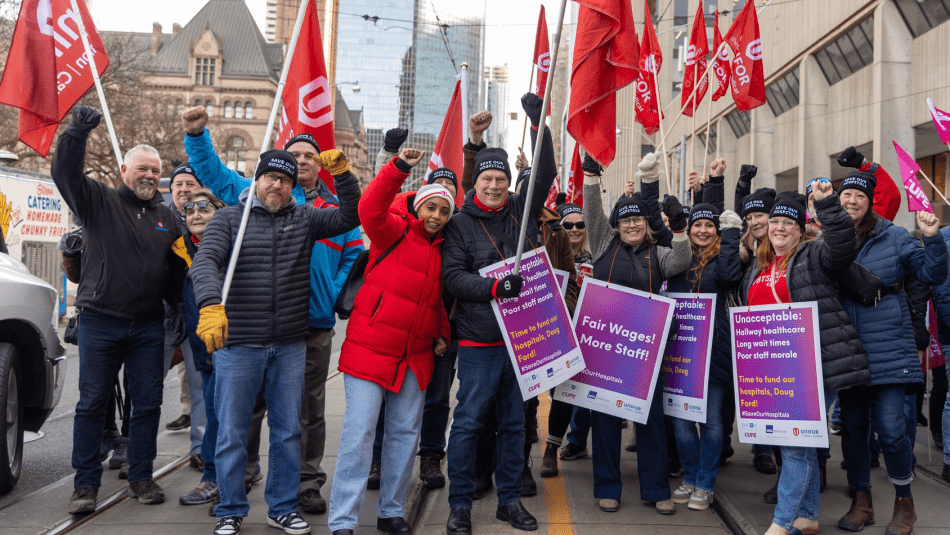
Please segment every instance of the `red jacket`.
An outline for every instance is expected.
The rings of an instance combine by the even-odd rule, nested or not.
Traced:
[[[364,276],[364,284],[354,299],[354,309],[348,323],[346,337],[342,347],[339,368],[344,373],[376,383],[390,391],[399,392],[408,366],[415,373],[421,391],[425,389],[431,379],[434,365],[433,345],[439,337],[450,338],[450,329],[442,298],[441,273],[442,269],[441,234],[433,239],[423,227],[423,223],[409,212],[408,205],[414,198],[415,192],[397,194],[408,174],[400,171],[394,164],[395,157],[382,168],[363,193],[359,206],[360,221],[371,242],[368,267]],[[408,226],[408,231],[397,246],[376,266],[377,258],[402,236]]]
[[[880,216],[892,222],[896,216],[901,206],[902,196],[894,181],[883,167],[876,163],[872,163],[863,164],[859,171],[872,173],[877,178],[877,184],[875,188],[874,195],[873,210]]]

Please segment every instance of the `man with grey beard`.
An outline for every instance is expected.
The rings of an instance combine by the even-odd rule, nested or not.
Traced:
[[[83,168],[87,137],[100,121],[101,113],[93,107],[81,106],[74,110],[72,121],[59,138],[50,172],[63,198],[82,224],[85,242],[76,305],[79,311],[79,400],[75,409],[72,464],[76,472],[69,510],[72,514],[94,512],[103,468],[99,455],[109,398],[117,371],[124,365],[129,382],[128,392],[132,402],[129,439],[129,494],[145,505],[164,502],[163,489],[153,481],[152,464],[156,456],[156,446],[165,371],[163,355],[165,302],[173,309],[181,307],[185,264],[170,248],[181,235],[177,215],[166,205],[157,189],[161,173],[161,158],[154,148],[140,144],[127,152],[120,170],[123,183],[116,189],[83,176]]]

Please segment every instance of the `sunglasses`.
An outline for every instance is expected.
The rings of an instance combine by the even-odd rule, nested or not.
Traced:
[[[562,227],[567,230],[571,230],[576,227],[579,231],[586,228],[585,222],[581,221],[576,223],[572,222],[565,222],[561,223]]]
[[[187,202],[183,202],[182,205],[186,213],[190,212],[196,208],[202,210],[206,210],[210,207],[214,207],[210,200],[199,200],[201,201]]]

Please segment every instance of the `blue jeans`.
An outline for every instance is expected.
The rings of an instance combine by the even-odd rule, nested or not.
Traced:
[[[721,407],[725,387],[714,381],[710,381],[708,386],[706,420],[705,424],[700,424],[697,432],[697,422],[677,418],[673,419],[677,449],[681,463],[685,472],[684,483],[696,486],[697,488],[711,492],[715,490],[716,479],[720,466],[720,457],[722,449],[722,436]]]
[[[217,477],[214,459],[217,439],[218,427],[219,427],[215,409],[215,371],[208,372],[201,372],[203,397],[207,423],[201,446],[201,452],[204,463],[202,482],[217,482]]]
[[[186,340],[181,346],[186,371],[187,385],[191,394],[191,405],[190,446],[189,455],[193,456],[200,453],[207,424],[205,410],[205,404],[202,386],[203,382],[201,375],[196,369],[191,344]],[[170,364],[175,348],[171,346],[176,335],[170,331],[166,329],[164,350],[166,355],[166,365]]]
[[[73,488],[100,487],[103,466],[99,458],[99,449],[104,433],[106,410],[119,368],[124,365],[129,383],[127,395],[131,397],[131,410],[128,453],[129,463],[128,479],[130,483],[152,479],[152,464],[156,456],[156,444],[163,393],[163,379],[165,372],[162,352],[164,335],[162,320],[130,320],[83,310],[80,314],[78,335],[80,360],[79,373],[79,400],[76,405],[73,434],[72,466],[76,471]]]
[[[818,511],[820,484],[820,478],[816,448],[780,446],[783,464],[778,484],[778,501],[774,511],[773,523],[787,530],[791,528],[795,518],[802,518],[812,520],[818,520]]]
[[[868,445],[869,431],[869,421],[873,421],[890,480],[896,485],[907,485],[913,480],[912,461],[912,445],[906,431],[905,405],[906,389],[904,384],[848,388],[839,392],[842,421],[842,449],[847,468],[848,484],[860,490],[866,490],[870,484],[870,454]]]
[[[914,446],[916,442],[917,428],[917,419],[916,404],[917,394],[914,393],[905,395],[904,407],[905,425],[907,436],[910,442],[910,446],[912,461],[912,466],[916,466],[917,462],[916,456],[914,453]]]
[[[578,407],[575,404],[570,422],[570,430],[567,435],[567,440],[571,443],[586,448],[588,436],[591,430],[591,410],[586,408]]]
[[[498,505],[503,506],[520,501],[521,477],[524,466],[524,402],[506,346],[487,347],[460,347],[458,354],[458,370],[459,388],[456,395],[458,403],[455,409],[448,447],[449,503],[451,508],[471,508],[475,485],[473,477],[477,436],[490,404],[494,399],[498,423],[497,436],[497,463],[495,471],[495,480],[497,487]]]
[[[662,388],[655,388],[646,425],[636,424],[637,448],[637,468],[641,499],[647,502],[658,502],[672,498],[668,478],[668,462],[665,421],[662,405]],[[591,410],[591,418],[593,458],[594,498],[619,500],[622,489],[622,481],[620,467],[620,455],[622,428],[620,418]]]
[[[834,409],[831,415],[831,422],[840,426],[841,424],[841,412],[840,403],[837,398],[837,392],[835,395],[834,406],[833,404]]]
[[[419,450],[420,455],[433,455],[438,454],[440,458],[445,457],[446,439],[445,435],[450,411],[450,391],[455,378],[455,364],[458,352],[458,345],[455,341],[447,349],[443,356],[435,356],[433,376],[426,390],[422,421],[421,436]]]
[[[269,517],[277,517],[295,511],[298,502],[297,493],[300,480],[300,412],[305,366],[305,341],[301,338],[293,341],[280,342],[266,347],[233,346],[220,349],[213,354],[215,373],[215,408],[219,424],[215,459],[221,502],[214,510],[218,518],[246,516],[249,510],[244,484],[248,457],[247,446],[249,429],[256,398],[262,387],[268,411],[268,423],[270,431],[269,466],[265,494]]]
[[[403,382],[398,393],[387,390],[375,383],[344,374],[346,408],[329,504],[328,524],[330,531],[356,528],[363,508],[366,490],[366,476],[371,458],[372,437],[375,432],[378,410],[384,399],[387,405],[380,491],[377,513],[378,518],[402,517],[410,485],[412,469],[422,418],[424,395],[413,372],[407,369]]]

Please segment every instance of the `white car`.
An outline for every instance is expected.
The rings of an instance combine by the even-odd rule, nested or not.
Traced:
[[[0,431],[0,495],[9,492],[15,485],[21,473],[24,431],[38,431],[60,400],[65,372],[66,351],[59,338],[56,327],[58,320],[58,296],[56,290],[46,282],[32,275],[24,264],[4,253],[0,253],[0,408],[4,413],[3,427]]]

